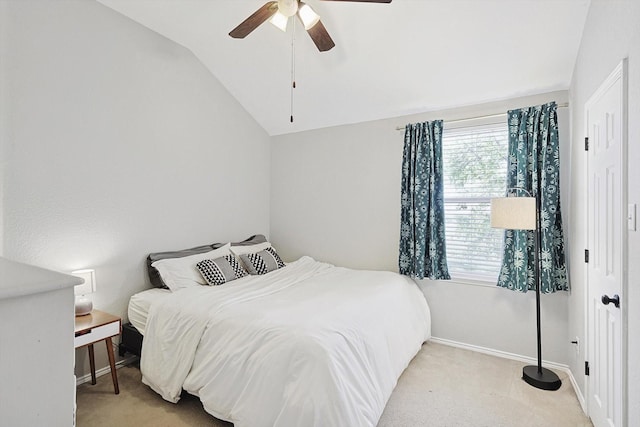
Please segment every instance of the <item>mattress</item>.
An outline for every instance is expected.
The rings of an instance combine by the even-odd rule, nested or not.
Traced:
[[[149,310],[152,304],[160,301],[164,298],[171,296],[171,291],[167,289],[154,288],[152,289],[146,290],[133,295],[130,299],[128,309],[128,318],[132,325],[144,336],[145,332]]]

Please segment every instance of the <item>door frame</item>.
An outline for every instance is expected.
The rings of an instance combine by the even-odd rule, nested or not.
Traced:
[[[622,426],[628,426],[628,318],[627,314],[628,276],[628,224],[627,217],[628,195],[628,73],[628,59],[624,58],[594,92],[584,105],[585,137],[589,137],[589,120],[588,113],[590,106],[597,102],[611,86],[619,80],[621,81],[621,104],[622,110],[620,163],[622,172],[621,205],[620,215],[622,240],[622,277],[620,301],[622,335],[621,350],[621,365],[622,407],[621,412]],[[591,291],[589,280],[589,266],[586,262],[584,267],[586,288],[584,304],[585,314],[584,318],[585,326],[585,360],[588,361],[591,350],[590,335],[591,337],[589,310]],[[585,217],[585,247],[589,242],[589,208],[590,198],[587,190]],[[585,385],[585,403],[588,416],[591,410],[589,406],[590,396],[590,378],[586,378]],[[589,183],[589,152],[585,150],[585,183]]]

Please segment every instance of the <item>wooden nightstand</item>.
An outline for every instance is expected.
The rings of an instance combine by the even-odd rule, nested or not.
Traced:
[[[119,391],[112,340],[111,338],[120,334],[121,330],[121,318],[95,309],[89,315],[79,316],[75,316],[75,333],[74,344],[76,349],[84,346],[88,346],[90,366],[91,368],[92,384],[96,384],[94,352],[93,344],[99,341],[104,340],[106,344],[115,394],[119,394]]]

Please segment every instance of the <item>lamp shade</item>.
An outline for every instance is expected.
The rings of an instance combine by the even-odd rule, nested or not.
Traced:
[[[289,17],[286,16],[279,11],[278,11],[270,18],[269,22],[281,30],[281,31],[286,32]]]
[[[84,279],[84,283],[80,285],[74,286],[74,295],[86,295],[92,293],[96,291],[96,287],[95,272],[93,269],[87,269],[83,270],[77,270],[70,273],[75,276],[80,277]]]
[[[518,230],[536,230],[536,201],[534,197],[505,197],[503,198],[495,198],[491,199],[491,227],[494,228]]]
[[[319,22],[320,18],[310,6],[300,1],[300,7],[298,11],[298,15],[303,23],[305,30],[309,30]]]

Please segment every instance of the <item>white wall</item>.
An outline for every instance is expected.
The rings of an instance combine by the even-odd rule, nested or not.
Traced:
[[[2,60],[0,63],[0,256],[3,256],[4,216],[4,172],[6,165],[6,157],[4,153],[5,143],[9,137],[8,128],[8,119],[9,115],[6,92],[7,88],[7,61]],[[0,53],[4,54],[6,50],[6,45],[5,41],[7,40],[9,27],[7,7],[8,3],[4,1],[0,1]]]
[[[271,239],[285,258],[292,259],[306,253],[320,260],[356,268],[397,270],[400,212],[400,178],[403,142],[403,132],[395,129],[408,123],[439,118],[452,120],[487,114],[505,113],[509,109],[539,104],[552,100],[562,103],[567,101],[568,92],[557,92],[467,108],[395,118],[273,137],[271,179]],[[421,286],[432,308],[433,336],[536,358],[535,307],[535,293],[520,294],[500,288],[445,282],[423,281]],[[542,296],[543,358],[558,363],[567,363],[570,344],[567,335],[566,292]],[[569,130],[568,110],[562,107],[559,111],[560,138],[563,166],[562,190],[563,204],[567,201]]]
[[[7,118],[2,129],[4,200],[3,248],[5,257],[63,272],[81,268],[95,268],[98,292],[93,297],[95,307],[125,317],[129,296],[149,286],[144,263],[148,252],[176,249],[218,241],[243,239],[254,233],[269,233],[269,137],[198,60],[186,49],[96,2],[83,0],[53,1],[3,1],[2,75],[7,75],[7,91],[2,94],[3,117]],[[78,365],[85,365],[86,351],[78,353]]]
[[[628,140],[629,144],[628,159],[628,203],[640,204],[640,170],[637,165],[640,158],[640,62],[640,2],[636,0],[614,1],[592,0],[574,72],[570,91],[571,99],[573,135],[572,142],[572,200],[573,212],[571,224],[572,234],[572,257],[579,257],[586,246],[586,201],[587,185],[585,181],[586,160],[583,148],[585,133],[584,104],[624,57],[628,57],[628,124]],[[628,292],[626,296],[626,306],[628,310],[628,358],[629,362],[628,381],[628,426],[640,426],[640,368],[636,362],[640,356],[640,256],[640,232],[630,232],[628,243],[629,264],[628,275]],[[574,291],[569,300],[569,336],[579,336],[584,342],[585,294],[584,290],[585,278],[584,264],[576,264],[570,270]],[[582,373],[585,356],[583,352],[571,362],[571,367],[582,391],[585,392],[585,378]]]

